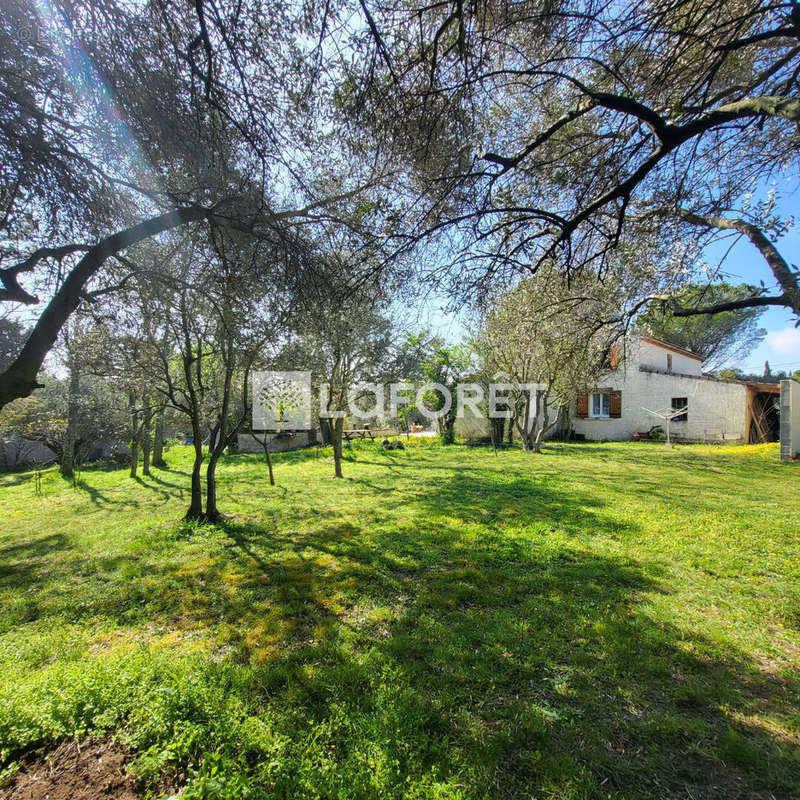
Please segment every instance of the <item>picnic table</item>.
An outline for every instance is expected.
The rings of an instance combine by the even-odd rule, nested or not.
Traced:
[[[343,441],[351,441],[357,439],[367,439],[374,440],[383,436],[396,436],[401,434],[396,428],[375,428],[347,429],[343,430]]]
[[[343,437],[347,442],[355,439],[364,439],[368,438],[374,441],[374,431],[368,428],[362,429],[347,429],[343,430]]]

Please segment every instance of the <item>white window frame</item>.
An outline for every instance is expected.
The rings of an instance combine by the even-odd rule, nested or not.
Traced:
[[[589,417],[595,419],[610,419],[610,392],[597,391],[590,394],[589,399]],[[595,398],[597,397],[601,398],[605,397],[605,403],[602,399],[599,401],[600,413],[595,413]],[[603,407],[605,405],[606,409],[605,413],[603,413]]]
[[[684,398],[677,397],[671,398],[670,403],[671,414],[674,414],[684,408],[681,415],[683,418],[672,416],[670,420],[672,424],[684,424],[688,422],[689,402],[689,397]],[[676,408],[674,404],[674,400],[681,400],[681,399],[685,400],[684,405]]]

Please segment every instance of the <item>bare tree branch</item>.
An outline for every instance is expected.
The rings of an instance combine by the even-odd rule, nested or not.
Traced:
[[[792,308],[795,314],[800,314],[800,287],[797,276],[766,234],[755,225],[744,219],[702,215],[684,208],[677,208],[678,216],[694,225],[704,227],[738,231],[747,237],[763,256],[783,291],[781,297],[785,304]]]
[[[25,396],[40,385],[35,381],[45,357],[54,344],[63,325],[83,299],[86,284],[101,268],[107,259],[125,248],[165,231],[188,223],[207,219],[214,212],[199,205],[175,210],[144,221],[105,238],[90,248],[66,278],[39,317],[20,353],[4,373],[0,374],[0,407],[17,398]]]
[[[26,291],[19,285],[17,276],[21,273],[31,272],[41,261],[52,258],[59,262],[68,255],[78,252],[84,252],[90,249],[89,245],[72,244],[59,247],[45,247],[39,248],[22,261],[12,266],[0,270],[0,280],[4,286],[0,293],[0,302],[18,302],[28,305],[38,304],[39,299]]]

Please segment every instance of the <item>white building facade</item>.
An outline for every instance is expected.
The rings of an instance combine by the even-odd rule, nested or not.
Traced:
[[[579,396],[571,411],[573,432],[590,440],[630,440],[636,434],[646,433],[655,425],[665,426],[665,422],[657,416],[685,409],[681,415],[670,422],[670,435],[679,440],[741,442],[777,440],[778,411],[773,409],[780,390],[778,385],[723,380],[701,373],[703,358],[693,353],[649,337],[629,337],[621,364],[590,391]]]

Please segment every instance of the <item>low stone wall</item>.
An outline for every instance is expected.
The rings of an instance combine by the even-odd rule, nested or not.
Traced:
[[[266,434],[269,444],[269,453],[284,452],[299,449],[317,444],[317,436],[315,430],[298,431]],[[243,433],[238,435],[238,448],[241,453],[263,453],[262,441],[265,434],[258,433],[256,438],[252,433]]]
[[[11,437],[0,442],[0,470],[5,470],[50,463],[56,460],[55,453],[41,442],[17,437]]]

